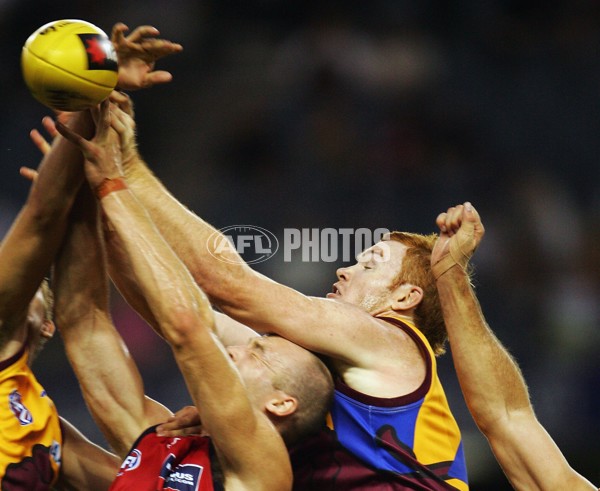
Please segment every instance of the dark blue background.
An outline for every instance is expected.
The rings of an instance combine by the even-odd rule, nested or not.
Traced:
[[[600,7],[595,1],[433,1],[375,0],[366,2],[248,0],[242,1],[81,1],[74,7],[63,1],[3,0],[0,4],[0,78],[5,116],[0,120],[0,227],[3,234],[26,197],[27,185],[18,175],[19,165],[35,165],[40,159],[27,134],[49,112],[29,95],[20,77],[20,48],[29,34],[47,21],[81,17],[109,31],[118,20],[131,26],[154,24],[165,37],[182,43],[186,51],[159,64],[176,76],[170,85],[134,94],[141,150],[153,169],[185,204],[218,227],[247,223],[268,229],[281,239],[284,228],[379,228],[432,232],[437,214],[456,203],[471,200],[481,212],[488,233],[476,257],[477,287],[487,319],[523,367],[538,415],[576,469],[596,483],[600,484],[599,403],[599,253]],[[113,314],[143,372],[149,394],[176,409],[188,400],[169,351],[116,296]],[[440,360],[442,378],[463,431],[473,489],[509,489],[506,481],[464,406],[448,355]],[[37,372],[62,413],[95,441],[103,441],[91,422],[59,342],[55,340],[38,361]],[[338,264],[287,262],[279,254],[256,268],[306,293],[320,295],[330,290]]]

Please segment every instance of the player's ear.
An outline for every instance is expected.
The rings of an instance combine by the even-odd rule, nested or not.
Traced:
[[[268,400],[265,406],[266,411],[270,413],[275,416],[284,417],[292,414],[296,411],[298,406],[298,402],[296,398],[289,395],[284,392],[279,391],[275,396]]]
[[[49,320],[44,320],[41,327],[40,332],[42,337],[48,339],[52,338],[56,330],[56,327],[53,321]]]
[[[392,293],[392,310],[400,312],[410,310],[414,308],[422,301],[423,295],[423,290],[419,287],[408,283],[404,283],[396,288]]]

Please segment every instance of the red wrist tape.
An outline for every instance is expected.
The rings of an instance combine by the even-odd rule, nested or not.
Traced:
[[[96,197],[100,200],[109,194],[116,191],[127,189],[127,184],[121,177],[113,179],[105,178],[97,187],[95,191]]]

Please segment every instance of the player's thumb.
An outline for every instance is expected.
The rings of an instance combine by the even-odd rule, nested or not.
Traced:
[[[460,232],[462,236],[461,241],[461,247],[463,254],[471,256],[479,244],[483,235],[483,227],[477,211],[470,202],[464,202],[464,210],[462,223]]]
[[[144,82],[144,87],[149,87],[170,82],[174,78],[170,72],[161,70],[159,70],[148,73]]]
[[[465,202],[463,206],[464,206],[463,220],[462,223],[465,231],[471,235],[473,232],[475,226],[476,218],[475,214],[475,210],[473,206],[470,202]]]
[[[479,241],[485,232],[484,227],[479,214],[475,207],[469,202],[466,202],[465,207],[467,214],[467,218],[470,224],[473,226],[475,235],[479,237]]]

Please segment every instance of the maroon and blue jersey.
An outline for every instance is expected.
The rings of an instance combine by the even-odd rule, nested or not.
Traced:
[[[340,380],[336,380],[335,394],[328,428],[291,451],[296,490],[332,491],[365,490],[420,490],[439,491],[455,489],[468,491],[467,471],[459,428],[449,408],[445,394],[438,378],[435,357],[427,340],[417,328],[395,317],[382,317],[407,333],[419,347],[426,362],[427,370],[425,379],[419,388],[412,393],[395,398],[381,398],[369,396],[353,390]]]
[[[49,491],[56,482],[61,464],[62,442],[62,433],[58,414],[54,404],[36,378],[28,365],[28,351],[24,348],[7,360],[0,361],[0,488],[4,491]]]

